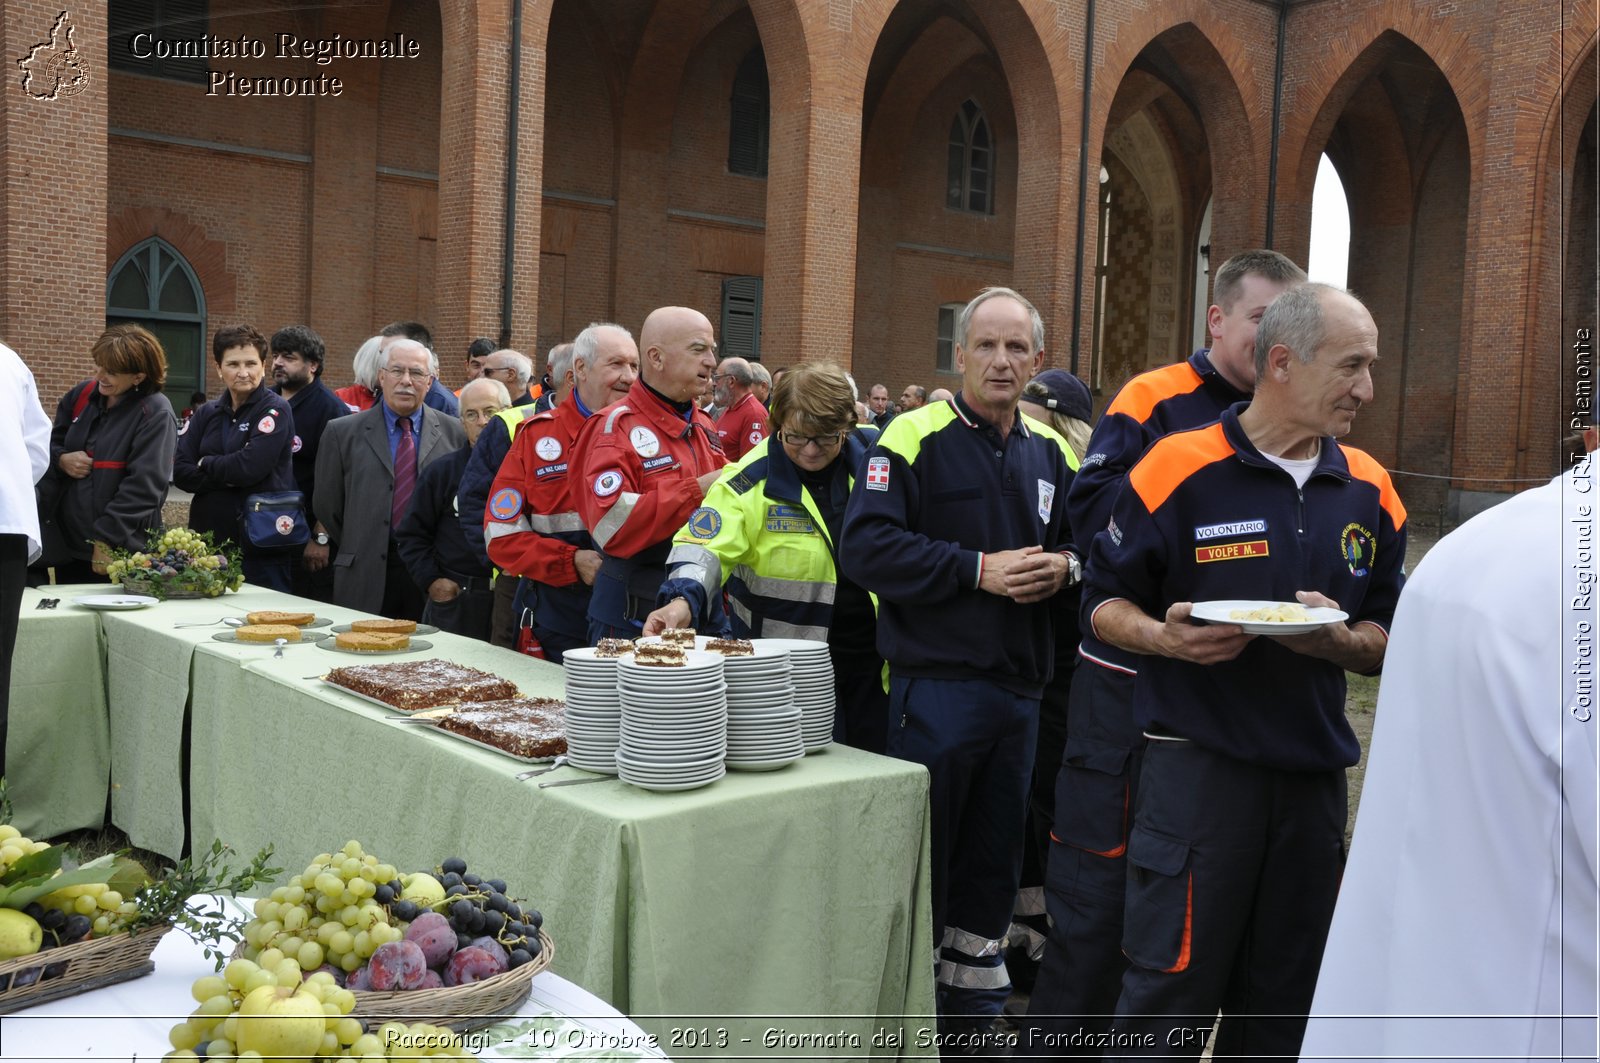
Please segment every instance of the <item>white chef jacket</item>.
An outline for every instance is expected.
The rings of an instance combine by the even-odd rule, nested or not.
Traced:
[[[1595,509],[1600,508],[1600,466],[1585,462],[1563,477],[1497,505],[1444,538],[1410,577],[1398,605],[1381,685],[1373,740],[1350,859],[1329,934],[1302,1059],[1594,1059],[1596,1055],[1596,734],[1600,721],[1594,677],[1600,666],[1597,646]]]
[[[34,486],[48,469],[51,422],[41,406],[33,374],[15,352],[0,343],[0,395],[0,418],[4,423],[0,433],[0,534],[18,534],[27,536],[29,561],[36,559],[42,551]]]

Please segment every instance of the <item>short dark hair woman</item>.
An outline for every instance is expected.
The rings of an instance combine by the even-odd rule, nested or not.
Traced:
[[[172,407],[162,391],[167,371],[166,357],[158,339],[139,325],[123,324],[108,328],[90,349],[96,376],[70,389],[58,404],[51,440],[51,467],[39,486],[38,497],[45,552],[35,566],[35,579],[42,582],[42,568],[54,566],[58,583],[91,582],[103,576],[110,549],[142,549],[150,531],[161,526],[176,438],[176,424]]]
[[[295,492],[291,462],[295,430],[288,402],[265,386],[267,341],[256,329],[243,325],[219,330],[213,338],[213,356],[224,391],[221,397],[198,408],[179,438],[173,480],[180,487],[193,493],[189,524],[195,531],[212,532],[217,543],[230,540],[241,547],[245,579],[250,583],[286,592],[290,590],[290,551],[261,547],[251,542],[244,528],[245,501],[251,494]]]

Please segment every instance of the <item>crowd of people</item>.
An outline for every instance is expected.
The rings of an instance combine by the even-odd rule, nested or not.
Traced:
[[[113,549],[136,548],[159,519],[168,478],[194,494],[190,523],[241,544],[250,581],[377,614],[416,619],[557,661],[575,647],[684,627],[737,636],[824,640],[835,664],[840,742],[925,764],[930,775],[932,902],[940,1030],[950,1055],[1010,1049],[995,1027],[1020,966],[1032,979],[1031,1013],[1012,1017],[1018,1056],[1298,1056],[1344,864],[1345,772],[1361,752],[1344,714],[1345,672],[1377,673],[1405,578],[1406,511],[1382,466],[1341,439],[1372,395],[1378,331],[1363,304],[1271,251],[1248,251],[1220,266],[1207,318],[1211,347],[1127,382],[1095,422],[1090,390],[1070,372],[1046,368],[1043,320],[1023,293],[989,287],[960,311],[953,340],[960,390],[859,388],[840,366],[815,361],[777,370],[719,354],[711,321],[691,307],[658,307],[638,331],[599,321],[550,351],[543,375],[525,354],[474,340],[459,393],[445,388],[427,329],[399,321],[355,352],[353,385],[334,393],[320,381],[327,352],[309,327],[221,329],[212,344],[224,395],[193,410],[180,431],[161,389],[166,367],[158,342],[137,325],[110,328],[92,350],[96,375],[61,397],[37,498],[45,557],[63,581],[89,579]],[[1229,598],[1341,608],[1350,619],[1303,634],[1254,636],[1236,624],[1195,622],[1192,603]],[[299,506],[303,545],[250,538],[263,498]]]

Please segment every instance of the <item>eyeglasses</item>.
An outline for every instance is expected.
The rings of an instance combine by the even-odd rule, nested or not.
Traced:
[[[782,431],[774,433],[783,445],[793,447],[798,450],[803,449],[809,444],[814,444],[824,450],[837,446],[841,443],[844,433],[840,432],[810,436],[801,436]]]
[[[412,379],[425,380],[431,377],[431,371],[424,369],[415,369],[408,367],[385,367],[383,371],[396,379]]]

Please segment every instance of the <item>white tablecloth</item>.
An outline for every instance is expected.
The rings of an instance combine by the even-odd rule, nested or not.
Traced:
[[[168,1030],[197,1006],[189,992],[193,981],[214,971],[199,945],[178,929],[166,934],[153,954],[155,971],[149,975],[0,1017],[0,1060],[26,1060],[37,1063],[48,1060],[159,1060],[170,1049]],[[605,1002],[547,969],[534,979],[531,992],[515,1019],[466,1035],[473,1050],[483,1060],[563,1059],[567,1058],[631,1060],[665,1058],[651,1037]]]

